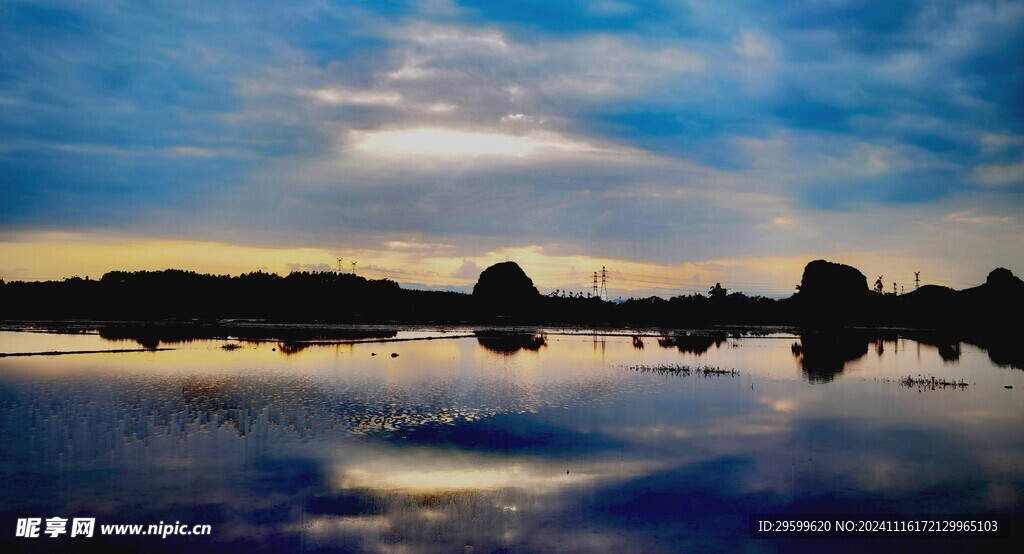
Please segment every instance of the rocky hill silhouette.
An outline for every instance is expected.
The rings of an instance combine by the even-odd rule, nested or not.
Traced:
[[[985,329],[1019,327],[1019,317],[1024,306],[1024,282],[1005,268],[998,268],[989,273],[985,283],[978,286],[958,291],[947,287],[928,285],[910,293],[892,298],[893,306],[889,306],[889,319],[902,324],[917,327],[960,327]]]
[[[798,290],[792,299],[801,323],[808,326],[835,325],[855,323],[863,323],[870,318],[876,294],[868,288],[866,276],[855,268],[842,264],[834,263],[819,259],[808,263],[805,267]]]
[[[477,282],[474,286],[472,294],[479,308],[492,315],[520,315],[536,308],[541,296],[530,277],[514,262],[509,261],[495,264],[485,269],[480,275]]]

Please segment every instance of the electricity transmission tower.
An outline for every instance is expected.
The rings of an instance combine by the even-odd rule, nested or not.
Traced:
[[[602,266],[600,283],[601,283],[600,290],[600,296],[603,300],[608,301],[607,278],[607,271],[605,267],[606,266]]]

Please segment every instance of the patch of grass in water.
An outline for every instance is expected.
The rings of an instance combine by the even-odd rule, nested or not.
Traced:
[[[741,375],[739,371],[734,369],[727,369],[714,366],[705,365],[701,366],[691,366],[679,364],[660,364],[658,365],[639,365],[627,366],[628,369],[642,373],[655,373],[665,375],[674,375],[685,376],[694,375],[702,377],[707,377],[726,376],[733,377]]]
[[[886,378],[881,381],[888,383],[895,382],[906,388],[916,388],[920,391],[926,390],[955,389],[964,390],[969,384],[962,380],[958,381],[951,381],[933,376],[919,374],[916,376],[906,376],[896,379]]]

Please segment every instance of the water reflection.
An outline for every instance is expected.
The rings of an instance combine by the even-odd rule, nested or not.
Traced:
[[[180,344],[200,340],[233,338],[243,341],[279,341],[293,352],[312,344],[322,343],[360,341],[375,339],[392,339],[398,335],[398,330],[392,329],[358,328],[331,326],[295,326],[242,324],[229,325],[221,324],[165,324],[104,325],[97,329],[99,336],[109,341],[133,341],[146,348],[155,348],[162,344],[169,345]]]
[[[1021,341],[1019,335],[1007,334],[984,338],[972,337],[968,342],[986,350],[990,359],[996,366],[1005,368],[1024,369],[1024,345]]]
[[[538,351],[547,345],[544,333],[521,333],[486,331],[478,331],[474,333],[480,346],[488,350],[500,354],[515,354],[521,350]]]
[[[1000,367],[1024,369],[1024,346],[1014,338],[996,335],[962,341],[943,333],[915,331],[885,333],[850,330],[828,332],[803,332],[799,334],[799,341],[791,343],[791,351],[809,381],[816,383],[825,383],[833,380],[851,364],[861,359],[872,349],[879,358],[885,355],[888,347],[892,349],[893,355],[898,355],[902,349],[905,353],[907,340],[912,342],[919,358],[922,349],[934,349],[944,363],[955,364],[961,359],[964,343],[972,344],[984,350],[993,364]]]
[[[380,343],[308,346],[292,357],[275,353],[276,341],[225,352],[222,339],[179,343],[176,351],[0,359],[0,479],[0,517],[95,516],[99,522],[153,522],[170,519],[214,525],[214,539],[119,540],[94,543],[103,547],[207,551],[341,550],[346,551],[697,551],[772,550],[785,545],[750,540],[746,527],[749,513],[1001,513],[1020,518],[1024,510],[1024,437],[1015,431],[1024,419],[1024,373],[997,368],[974,343],[960,342],[957,364],[945,363],[942,347],[897,337],[778,334],[728,339],[729,348],[715,348],[685,334],[684,347],[637,349],[632,334],[602,336],[605,350],[595,350],[593,335],[559,335],[539,330],[515,335],[484,333],[463,338],[388,343],[400,357],[382,356]],[[955,390],[921,392],[885,382],[918,372],[972,384]],[[674,372],[632,372],[632,366],[669,367],[673,364],[737,369],[737,374],[705,379]],[[909,548],[937,551],[982,549],[984,543],[915,541]],[[804,542],[797,550],[862,550],[866,544]],[[56,337],[46,350],[89,337]],[[20,339],[0,332],[0,352]],[[58,539],[39,548],[66,549],[72,543]]]
[[[670,334],[664,334],[658,338],[658,344],[663,348],[675,348],[682,352],[698,354],[703,354],[709,351],[713,347],[717,348],[727,341],[727,333],[720,331],[699,331],[697,332],[681,332]]]
[[[868,337],[856,332],[833,332],[831,333],[801,333],[799,342],[794,342],[791,346],[791,350],[808,380],[813,383],[826,383],[831,381],[844,370],[846,364],[859,359],[867,354],[870,341]],[[879,356],[884,351],[879,350]]]
[[[313,345],[307,342],[292,342],[281,342],[277,343],[277,349],[283,354],[287,356],[296,354]]]

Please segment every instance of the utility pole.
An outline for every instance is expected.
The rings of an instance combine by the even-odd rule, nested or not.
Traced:
[[[357,262],[353,261],[351,264],[352,268],[352,274],[354,275],[356,274],[356,270]]]
[[[336,257],[337,263],[337,274],[341,274],[343,270],[343,258],[339,257],[337,259]]]
[[[597,297],[599,292],[598,285],[598,271],[593,272],[593,277],[592,296]]]
[[[916,291],[919,287],[920,277],[919,279],[920,271],[916,271],[914,272],[915,278],[915,289]]]

